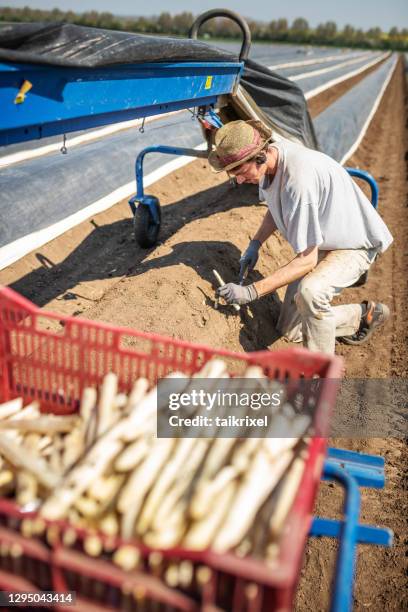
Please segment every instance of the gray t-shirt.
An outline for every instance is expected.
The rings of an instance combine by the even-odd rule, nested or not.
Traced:
[[[340,164],[325,154],[307,148],[301,145],[286,141],[272,144],[278,149],[279,156],[276,174],[272,180],[266,175],[260,183],[260,198],[265,200],[278,229],[290,244],[297,254],[310,247],[318,246],[319,250],[354,249],[374,249],[379,252],[384,252],[391,244],[393,239],[387,227],[368,199]]]

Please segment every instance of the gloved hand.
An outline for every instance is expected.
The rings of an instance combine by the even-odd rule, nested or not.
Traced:
[[[259,254],[259,250],[261,246],[261,241],[254,239],[250,241],[249,245],[246,250],[242,255],[240,259],[240,269],[239,278],[240,284],[245,279],[246,273],[252,271],[256,264],[258,259]]]
[[[253,284],[247,286],[243,286],[232,283],[229,283],[218,288],[216,292],[218,296],[222,297],[228,304],[236,304],[243,305],[251,302],[258,298],[257,292]]]

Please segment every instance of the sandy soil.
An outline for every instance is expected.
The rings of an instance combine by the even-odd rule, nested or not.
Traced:
[[[284,289],[251,305],[252,315],[239,316],[226,307],[214,311],[214,283],[212,269],[216,268],[227,282],[237,279],[239,255],[258,226],[266,210],[257,200],[257,190],[252,186],[232,187],[223,176],[211,173],[204,161],[198,160],[155,184],[148,191],[160,198],[163,209],[163,222],[160,245],[146,252],[134,243],[131,216],[127,203],[123,202],[76,228],[0,273],[0,282],[7,284],[39,305],[61,313],[101,320],[240,351],[289,346],[278,335],[275,324]],[[394,245],[375,265],[366,286],[345,291],[341,301],[360,301],[368,296],[389,303],[394,315],[384,331],[362,347],[338,346],[338,353],[346,357],[347,377],[406,377],[407,373],[407,195],[407,107],[405,79],[401,63],[397,69],[361,147],[349,164],[369,170],[380,183],[380,212],[394,235]],[[392,439],[333,441],[340,446],[384,455],[387,462],[387,484],[384,491],[363,491],[363,521],[386,526],[396,531],[395,545],[391,550],[360,546],[355,594],[355,610],[402,610],[404,606],[407,519],[404,481],[408,458],[403,442]],[[324,610],[327,606],[335,548],[333,542],[322,540],[309,543],[296,602],[297,611]],[[265,275],[291,257],[291,249],[280,237],[273,237],[262,250],[262,257],[253,276],[253,280]],[[323,486],[316,511],[331,517],[338,513],[340,498],[337,487]],[[319,111],[333,99],[332,91],[319,105]]]

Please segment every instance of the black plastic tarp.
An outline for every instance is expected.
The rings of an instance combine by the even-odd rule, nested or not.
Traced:
[[[112,65],[157,62],[185,62],[189,61],[210,62],[238,62],[237,55],[196,40],[152,36],[59,23],[46,24],[36,23],[5,24],[0,29],[0,60],[22,63],[32,63],[70,67],[94,68]],[[296,84],[252,60],[248,59],[245,63],[245,69],[241,84],[268,119],[285,133],[294,136],[310,148],[317,148],[315,135],[303,93]]]
[[[249,59],[245,63],[245,69],[241,84],[254,100],[257,105],[273,123],[284,132],[294,136],[310,148],[317,149],[317,142],[313,125],[302,90],[293,82],[262,65]]]
[[[5,25],[0,28],[0,60],[23,63],[33,63],[63,66],[89,68],[113,65],[156,62],[186,62],[190,61],[209,62],[238,62],[238,56],[196,40],[152,36],[60,23],[45,24],[41,23],[18,23]]]

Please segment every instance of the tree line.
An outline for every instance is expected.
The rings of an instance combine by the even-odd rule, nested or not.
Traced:
[[[253,41],[264,42],[274,42],[319,45],[327,45],[408,51],[408,29],[394,27],[385,33],[378,27],[365,30],[348,25],[339,30],[335,22],[329,21],[312,28],[305,18],[297,18],[290,24],[285,18],[264,22],[247,18]],[[190,27],[194,20],[194,14],[188,12],[172,15],[168,12],[164,12],[157,16],[145,17],[120,17],[107,12],[92,11],[81,13],[70,11],[62,11],[56,8],[50,11],[28,8],[0,7],[0,22],[30,22],[34,21],[49,22],[58,21],[102,28],[121,30],[146,34],[181,36],[186,37]],[[207,39],[216,38],[233,40],[239,38],[240,31],[237,25],[229,19],[216,18],[203,25],[199,32]]]

